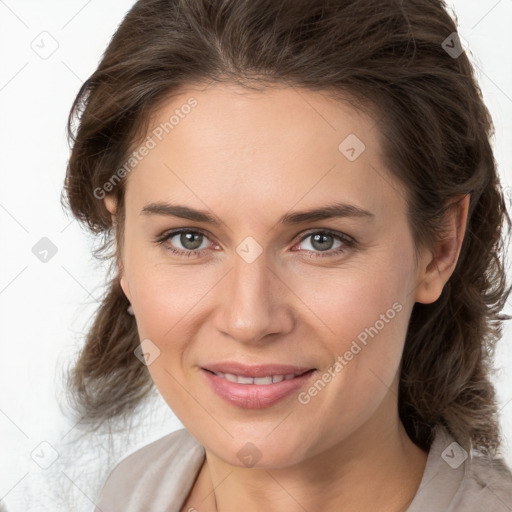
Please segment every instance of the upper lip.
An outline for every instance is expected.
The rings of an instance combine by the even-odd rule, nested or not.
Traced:
[[[298,366],[283,364],[267,364],[247,365],[235,362],[221,362],[217,363],[213,363],[202,366],[202,368],[216,373],[226,373],[246,377],[261,377],[279,375],[285,375],[294,374],[298,375],[314,369],[315,368],[309,367]]]

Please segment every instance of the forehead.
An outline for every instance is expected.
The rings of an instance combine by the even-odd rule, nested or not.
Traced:
[[[163,127],[175,114],[172,127],[167,126],[169,138],[189,143],[192,150],[196,150],[198,144],[205,151],[210,149],[252,153],[256,156],[263,151],[276,156],[290,150],[318,158],[321,151],[337,152],[340,137],[357,132],[377,149],[374,139],[373,120],[350,105],[350,99],[336,101],[325,92],[316,92],[301,88],[272,85],[260,91],[253,91],[234,84],[226,83],[184,90],[158,109],[152,120],[153,127]],[[187,107],[193,97],[197,104],[192,109]],[[319,138],[323,139],[322,147],[318,147]],[[306,144],[313,140],[317,141],[317,145]],[[189,137],[193,131],[196,137]]]
[[[364,208],[372,205],[376,214],[388,205],[402,201],[403,190],[383,166],[378,131],[373,117],[358,110],[348,102],[334,100],[326,94],[293,87],[274,87],[255,92],[233,84],[217,84],[199,88],[187,88],[162,105],[153,115],[144,143],[152,148],[141,158],[129,176],[126,197],[140,209],[149,201],[168,200],[204,210],[206,206],[218,211],[227,208],[260,215],[272,209],[280,214],[299,202],[301,207],[318,206],[319,202],[349,201]]]

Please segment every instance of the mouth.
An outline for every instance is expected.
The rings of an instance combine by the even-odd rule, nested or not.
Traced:
[[[201,372],[209,385],[216,395],[232,405],[246,409],[257,409],[269,407],[289,396],[307,383],[316,372],[316,368],[301,367],[286,365],[267,365],[247,366],[236,363],[223,363],[201,368]]]

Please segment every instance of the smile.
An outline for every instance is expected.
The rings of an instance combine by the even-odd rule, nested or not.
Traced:
[[[199,368],[209,387],[217,397],[237,408],[248,409],[260,409],[270,407],[297,392],[309,382],[313,375],[317,373],[315,368],[311,369],[288,366],[266,365],[248,367],[235,364],[221,364],[217,365],[211,365],[207,368]]]

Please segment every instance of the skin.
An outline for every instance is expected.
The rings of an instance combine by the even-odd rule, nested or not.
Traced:
[[[206,458],[182,510],[304,511],[309,510],[405,511],[420,483],[428,456],[407,437],[398,415],[397,401],[400,361],[413,303],[435,302],[455,268],[465,230],[469,195],[448,212],[450,234],[435,247],[423,250],[416,264],[412,236],[407,222],[405,192],[383,165],[379,135],[375,120],[344,102],[337,102],[318,92],[285,87],[253,92],[232,84],[217,84],[201,89],[189,88],[159,109],[153,119],[153,127],[168,119],[192,95],[199,103],[128,175],[126,187],[126,214],[120,271],[122,287],[134,310],[141,340],[149,338],[161,354],[147,367],[160,393],[186,428],[205,447]],[[367,327],[371,326],[397,302],[403,307],[308,404],[299,403],[296,393],[268,408],[248,410],[226,403],[208,387],[198,367],[225,360],[249,363],[284,363],[316,368],[317,380]],[[352,203],[374,214],[374,218],[328,218],[290,226],[276,224],[284,213],[321,207],[336,202]],[[176,203],[207,211],[222,221],[221,227],[169,216],[140,214],[146,204],[159,201]],[[194,247],[176,235],[159,246],[153,241],[163,232],[181,228],[202,232],[201,255],[190,258],[169,253],[168,246],[183,250]],[[331,254],[344,243],[328,237],[324,250],[310,235],[327,230],[351,236],[358,244],[337,255]],[[352,162],[337,147],[350,134],[356,134],[367,148]],[[250,235],[264,251],[250,264],[236,252],[237,246]],[[262,457],[253,467],[245,467],[236,454],[248,441],[257,447]],[[116,202],[108,195],[105,204],[115,217]]]

